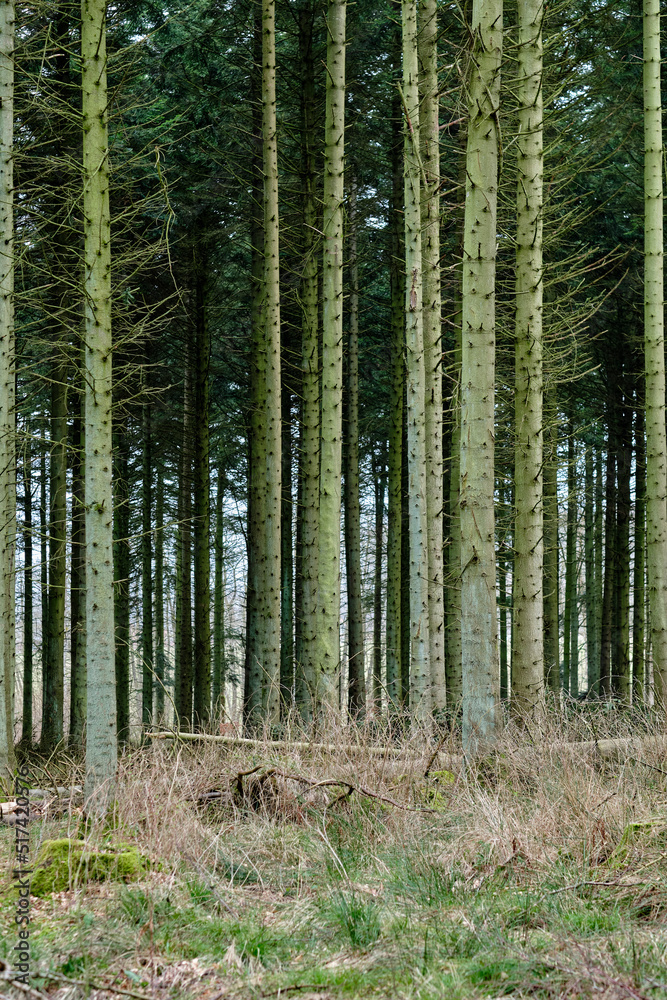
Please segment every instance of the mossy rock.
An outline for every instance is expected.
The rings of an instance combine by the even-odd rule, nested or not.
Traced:
[[[139,878],[149,866],[135,846],[123,844],[116,849],[97,850],[87,846],[85,841],[63,838],[44,842],[38,852],[30,887],[32,895],[45,896],[53,892],[65,891],[76,885],[91,881],[131,881]]]

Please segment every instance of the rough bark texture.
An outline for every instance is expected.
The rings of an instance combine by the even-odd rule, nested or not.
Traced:
[[[282,478],[281,501],[281,630],[280,669],[280,698],[282,710],[289,709],[292,704],[294,687],[294,569],[293,526],[292,471],[293,452],[292,437],[292,389],[284,378],[281,393]],[[285,344],[282,353],[286,353]]]
[[[405,285],[407,388],[407,435],[409,487],[408,492],[410,548],[409,580],[410,586],[410,707],[415,718],[426,719],[431,707],[430,635],[429,622],[429,555],[426,486],[426,437],[422,243],[421,195],[420,119],[417,39],[417,0],[402,0],[403,50],[404,150]]]
[[[348,200],[348,224],[349,228],[348,247],[350,280],[347,382],[345,438],[344,513],[347,596],[348,606],[348,709],[352,718],[363,717],[366,705],[366,697],[361,568],[361,542],[359,464],[359,329],[358,316],[359,294],[357,251],[356,185],[353,179]]]
[[[13,1],[5,0],[0,6],[0,245],[2,249],[0,256],[0,614],[3,624],[0,646],[0,781],[8,780],[13,773],[15,762],[13,742],[15,652],[15,615],[14,604],[15,582],[16,492],[15,475],[15,402],[14,337],[14,216],[13,150],[14,44],[15,10]]]
[[[178,510],[176,596],[176,640],[175,701],[181,729],[189,729],[193,717],[193,665],[191,585],[192,557],[192,535],[191,530],[192,508],[192,453],[191,446],[193,434],[193,390],[190,345],[186,344],[183,404],[183,431],[180,461]]]
[[[400,263],[403,254],[402,237],[402,208],[403,200],[400,146],[398,137],[394,136],[392,143],[391,251],[390,268],[391,320],[391,375],[388,452],[388,488],[386,651],[386,681],[389,706],[395,708],[399,705],[402,693],[401,670],[401,597],[402,565],[402,505],[403,405],[405,364],[403,347],[405,322],[402,276],[400,272]],[[400,122],[400,99],[397,89],[392,108],[392,121]]]
[[[223,518],[224,474],[222,464],[218,469],[215,514],[214,584],[213,652],[212,704],[214,720],[218,718],[225,706],[225,679],[224,604],[224,522]]]
[[[311,721],[316,678],[319,503],[319,440],[320,434],[318,312],[318,270],[316,239],[317,209],[315,179],[316,175],[313,132],[315,127],[315,79],[313,41],[313,10],[305,6],[300,9],[299,34],[299,51],[302,68],[302,118],[301,175],[303,195],[302,216],[304,262],[302,280],[301,413],[299,447],[299,534],[297,578],[299,593],[297,623],[297,655],[295,689],[296,702],[304,722]]]
[[[129,741],[129,673],[130,613],[129,582],[130,566],[129,521],[129,447],[125,419],[119,419],[114,430],[114,582],[115,658],[116,682],[116,719],[118,740],[122,746]]]
[[[340,530],[341,496],[343,290],[343,245],[345,61],[346,0],[328,0],[324,175],[323,198],[323,292],[322,374],[318,603],[319,672],[316,679],[316,702],[323,708],[333,709],[338,703],[338,679],[340,663]]]
[[[571,416],[568,422],[567,510],[566,539],[565,594],[563,622],[564,640],[563,671],[563,687],[565,694],[578,695],[578,675],[576,657],[578,630],[577,570],[577,517],[578,511],[576,487],[576,449],[574,425]]]
[[[155,581],[154,596],[155,600],[154,615],[155,637],[155,725],[160,726],[164,725],[165,713],[165,629],[164,606],[164,476],[162,466],[158,465],[157,473],[155,515],[155,549],[154,553],[155,573]]]
[[[260,621],[263,716],[271,724],[279,722],[280,700],[281,549],[281,361],[278,171],[276,116],[275,15],[275,0],[262,0],[262,98],[264,242],[264,328],[266,439],[264,544],[262,554],[264,569]]]
[[[84,430],[81,415],[77,414],[74,418],[72,432],[72,518],[70,590],[70,650],[71,677],[70,700],[70,744],[82,744],[87,711],[85,605],[85,569],[86,565],[85,534]]]
[[[208,285],[207,260],[197,252],[194,259],[195,272],[195,384],[194,495],[194,717],[196,726],[203,729],[209,721],[211,700],[210,555],[210,517],[209,506],[210,496],[209,441],[209,374],[211,345],[207,311],[207,289]]]
[[[112,449],[112,370],[109,172],[107,121],[106,48],[105,4],[102,0],[82,0],[81,43],[82,67],[84,265],[85,404],[86,600],[88,709],[87,716],[85,796],[88,811],[103,814],[113,797],[115,780],[117,745],[116,735],[114,637]]]
[[[645,678],[645,589],[646,491],[646,472],[644,426],[644,412],[639,405],[635,415],[635,484],[634,555],[633,586],[633,596],[634,600],[632,634],[632,700],[638,703],[646,698]]]
[[[544,0],[517,0],[518,58],[517,86],[519,131],[517,145],[517,196],[515,354],[515,498],[512,657],[512,704],[520,714],[542,705],[544,693],[543,620],[542,395],[542,230],[543,174],[542,25]]]
[[[494,492],[495,285],[496,228],[499,134],[498,113],[502,40],[502,0],[474,0],[472,22],[472,47],[468,85],[469,114],[463,271],[462,344],[461,492],[460,497],[462,553],[461,601],[462,605],[463,737],[465,752],[473,752],[496,735],[499,724],[499,669],[497,645]]]
[[[30,423],[26,419],[26,440],[23,452],[24,519],[23,525],[24,575],[24,623],[22,725],[21,743],[28,748],[32,745],[33,722],[33,596],[33,522]]]
[[[544,668],[545,684],[556,699],[560,697],[559,621],[558,566],[558,502],[557,485],[558,463],[557,443],[558,439],[557,408],[554,388],[550,387],[544,398],[544,449],[543,495],[544,541],[543,547],[544,557],[543,574]]]
[[[153,543],[152,526],[153,510],[152,467],[152,445],[150,403],[145,402],[142,407],[142,515],[141,560],[142,629],[141,638],[142,710],[141,717],[143,729],[147,729],[151,725],[153,708],[153,672],[154,668],[153,635]]]
[[[667,445],[665,422],[664,293],[663,204],[662,161],[663,152],[660,61],[660,0],[644,0],[643,77],[645,152],[644,159],[645,235],[644,295],[646,439],[647,490],[646,495],[647,525],[647,561],[651,641],[653,657],[655,693],[658,700],[664,702],[667,696]]]
[[[442,391],[441,275],[440,266],[440,192],[438,48],[437,0],[422,0],[420,10],[419,54],[421,66],[420,140],[425,179],[422,193],[423,323],[425,383],[426,489],[428,531],[428,587],[431,707],[435,711],[442,711],[446,704],[445,659],[445,633],[443,547],[443,424]]]

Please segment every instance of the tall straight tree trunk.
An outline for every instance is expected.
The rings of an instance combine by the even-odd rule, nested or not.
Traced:
[[[380,715],[382,703],[382,633],[383,629],[382,612],[382,571],[384,508],[387,478],[386,455],[384,442],[379,456],[374,452],[373,459],[374,497],[375,503],[374,548],[373,607],[373,634],[372,703],[376,718]]]
[[[47,649],[48,619],[48,502],[47,479],[47,422],[46,415],[42,413],[41,420],[40,475],[40,502],[39,506],[40,528],[40,583],[41,605],[41,652],[42,686],[41,694],[42,716],[41,724],[43,730],[44,720],[44,706],[46,699],[46,683],[48,654]]]
[[[0,612],[3,623],[0,670],[0,781],[8,781],[13,774],[15,763],[13,740],[15,658],[15,560],[16,514],[14,311],[14,215],[13,148],[14,54],[15,4],[9,0],[0,8],[0,232],[3,250],[0,256]]]
[[[264,310],[265,292],[264,283],[263,172],[262,113],[262,8],[256,4],[254,19],[253,66],[250,78],[251,101],[253,110],[251,171],[253,203],[250,231],[251,241],[251,358],[250,411],[248,434],[248,504],[247,535],[248,563],[246,597],[246,639],[245,662],[244,718],[253,724],[260,722],[262,707],[262,687],[260,609],[263,591],[262,574],[263,528],[265,517],[266,417],[265,397]]]
[[[24,578],[23,686],[22,729],[21,744],[29,749],[32,744],[33,722],[33,585],[33,525],[32,500],[31,439],[31,430],[29,417],[26,421],[26,438],[23,454],[24,516],[23,528]]]
[[[67,364],[63,354],[64,346],[58,345],[59,356],[52,375],[51,392],[51,440],[49,473],[50,491],[49,524],[48,607],[42,736],[41,744],[44,751],[52,748],[63,739],[64,685],[64,652],[67,510],[66,501],[67,403]]]
[[[195,357],[194,386],[195,406],[194,437],[194,723],[199,728],[204,728],[209,722],[211,699],[210,558],[210,511],[209,424],[209,376],[211,344],[207,310],[208,262],[205,254],[197,251],[194,255],[195,313]]]
[[[595,494],[593,450],[591,444],[586,444],[585,457],[584,563],[585,573],[586,650],[587,666],[587,692],[597,691],[596,683],[598,679],[597,672],[599,665],[597,641],[595,594],[595,534],[594,530],[595,512]]]
[[[646,498],[646,469],[643,401],[639,399],[635,415],[635,510],[634,531],[633,608],[632,643],[632,690],[633,700],[637,703],[646,699],[645,680],[645,584]]]
[[[517,6],[518,28],[518,79],[517,84],[519,131],[517,149],[517,200],[515,350],[515,521],[514,531],[512,703],[519,713],[534,709],[542,703],[544,694],[543,606],[542,410],[543,406],[542,345],[542,236],[543,168],[542,29],[545,0],[519,0]]]
[[[104,0],[82,0],[81,15],[84,258],[85,422],[85,487],[87,678],[88,689],[87,710],[85,796],[88,810],[103,815],[114,794],[117,749],[114,638],[112,443],[112,377],[111,276],[106,64],[106,21]]]
[[[661,94],[660,0],[644,0],[643,68],[644,122],[645,151],[644,161],[645,234],[644,239],[644,296],[646,441],[647,489],[646,494],[647,528],[647,561],[651,644],[653,656],[655,693],[658,703],[667,701],[667,445],[665,421],[664,296],[663,194],[662,172],[663,152]]]
[[[449,374],[451,389],[449,412],[451,430],[449,451],[450,455],[448,508],[449,518],[447,557],[446,606],[447,612],[447,632],[445,645],[447,701],[449,709],[459,712],[462,696],[461,570],[460,474],[461,432],[460,393],[461,389],[462,325],[462,265],[464,234],[466,171],[466,133],[463,128],[459,134],[457,216],[457,256],[461,259],[456,268],[453,321],[454,327],[454,344]]]
[[[411,582],[409,572],[405,571],[410,565],[409,499],[408,447],[407,436],[407,379],[403,380],[403,419],[401,452],[402,456],[401,479],[401,566],[403,570],[400,582],[400,604],[401,624],[400,628],[401,646],[400,652],[401,682],[401,705],[406,712],[410,707],[411,635]]]
[[[215,515],[214,596],[213,655],[213,673],[212,696],[214,720],[218,717],[225,706],[225,652],[224,619],[224,530],[223,509],[224,487],[224,470],[221,463],[218,468]]]
[[[141,551],[142,568],[141,579],[142,613],[141,650],[142,678],[142,727],[146,729],[151,726],[153,710],[153,567],[153,536],[152,532],[153,500],[152,477],[152,442],[150,408],[150,403],[146,402],[142,405],[142,522]]]
[[[359,341],[358,315],[359,291],[357,248],[356,182],[353,178],[350,187],[348,206],[348,221],[349,231],[348,244],[350,283],[349,306],[349,331],[347,341],[348,371],[346,403],[345,444],[344,513],[346,568],[348,611],[348,709],[352,719],[364,717],[366,702],[365,666],[361,572],[361,546],[359,460]]]
[[[493,740],[499,728],[499,668],[497,642],[494,493],[495,286],[496,226],[499,138],[498,109],[499,105],[503,7],[502,0],[473,0],[472,45],[468,91],[469,112],[463,270],[462,345],[461,492],[460,496],[462,555],[461,599],[462,603],[463,735],[465,752],[474,752],[481,744]]]
[[[510,677],[508,647],[508,590],[507,586],[508,568],[508,550],[506,534],[504,531],[498,547],[497,563],[498,569],[499,628],[500,693],[501,700],[507,699],[510,692]],[[504,490],[500,490],[500,505],[504,504]]]
[[[293,529],[292,472],[293,453],[292,440],[292,391],[287,381],[283,380],[281,395],[282,479],[281,502],[281,637],[280,660],[280,690],[281,708],[289,710],[292,703],[294,682],[294,574]]]
[[[421,0],[421,24],[419,36],[419,54],[421,65],[421,83],[420,132],[422,161],[425,175],[421,206],[423,273],[423,327],[425,386],[426,494],[428,537],[428,588],[431,707],[433,711],[442,711],[446,706],[444,579],[443,554],[443,454],[441,282],[440,259],[440,195],[438,41],[437,0]]]
[[[621,414],[617,452],[618,474],[616,513],[616,541],[617,553],[614,600],[614,616],[615,624],[612,677],[614,693],[626,704],[630,704],[631,696],[630,623],[630,517],[631,501],[632,397],[628,398],[624,392],[621,407]]]
[[[155,586],[154,590],[155,604],[154,610],[155,642],[155,724],[160,729],[165,723],[165,630],[164,607],[164,476],[162,466],[158,465],[157,474],[155,512]]]
[[[274,724],[279,721],[280,707],[281,547],[281,351],[278,176],[276,110],[275,20],[275,0],[262,0],[262,97],[264,244],[264,286],[265,290],[264,323],[266,434],[266,464],[265,469],[266,495],[263,554],[263,598],[261,604],[261,639],[263,682],[262,706],[265,720]]]
[[[302,306],[301,403],[299,453],[299,543],[297,547],[297,584],[299,591],[297,626],[297,655],[295,689],[296,701],[303,720],[307,722],[312,720],[317,668],[317,611],[319,534],[319,441],[320,435],[318,313],[318,268],[315,231],[317,222],[316,169],[314,150],[315,112],[315,74],[313,44],[313,6],[309,2],[299,9],[299,55],[302,68],[301,157],[303,267],[301,293]]]
[[[344,125],[345,121],[345,40],[346,0],[327,0],[327,45],[323,217],[323,304],[319,534],[318,599],[319,672],[317,678],[317,705],[332,710],[337,704],[338,678],[340,666],[340,551],[342,407],[343,278]]]
[[[544,462],[543,481],[544,557],[543,574],[544,664],[545,684],[557,699],[560,694],[559,613],[558,561],[558,494],[557,489],[558,457],[557,446],[558,434],[557,407],[554,388],[550,387],[544,398]]]
[[[578,634],[577,577],[577,512],[576,477],[576,449],[573,420],[571,416],[568,421],[567,516],[566,539],[565,594],[564,613],[564,666],[563,687],[566,694],[578,694],[578,677],[573,667],[573,644],[573,637]]]
[[[426,490],[426,385],[424,349],[421,194],[420,121],[417,37],[417,0],[402,0],[404,128],[404,199],[406,284],[405,289],[407,396],[407,434],[409,493],[408,497],[410,548],[410,706],[414,717],[424,719],[429,715],[431,704],[430,632],[429,625],[429,539]]]
[[[114,581],[115,659],[116,681],[116,720],[118,739],[121,746],[129,743],[130,729],[129,693],[130,675],[129,653],[130,639],[130,591],[129,586],[130,566],[129,519],[129,444],[127,432],[127,418],[117,419],[114,431]]]
[[[191,521],[192,517],[192,456],[191,445],[193,434],[193,397],[191,352],[189,342],[186,347],[183,406],[183,420],[179,483],[177,549],[176,642],[175,701],[181,729],[188,730],[193,718],[193,669],[191,585],[192,551]]]
[[[604,568],[604,577],[601,619],[600,684],[600,694],[608,697],[611,692],[612,635],[613,625],[613,599],[614,589],[616,540],[615,536],[616,506],[616,477],[615,444],[610,423],[607,451],[605,482]]]
[[[71,665],[70,718],[69,744],[82,745],[87,710],[85,618],[86,562],[85,537],[85,480],[84,455],[85,445],[83,419],[86,415],[79,412],[74,417],[72,432],[72,517],[70,591],[71,645],[70,661]]]
[[[387,583],[386,634],[386,678],[388,705],[390,710],[398,708],[402,696],[401,663],[402,514],[403,410],[405,360],[403,347],[404,341],[405,317],[403,297],[403,283],[399,261],[403,260],[402,219],[403,192],[400,147],[397,135],[392,134],[391,164],[392,168],[392,190],[390,211],[391,249],[390,265],[391,339],[388,465]],[[392,104],[392,120],[397,124],[401,118],[400,98],[397,88]],[[398,67],[400,45],[395,45],[394,70]]]

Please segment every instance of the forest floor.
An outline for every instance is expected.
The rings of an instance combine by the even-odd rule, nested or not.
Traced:
[[[11,883],[16,828],[1,826],[0,956],[6,964],[0,997],[103,998],[136,997],[148,1000],[291,998],[306,1000],[369,997],[469,1000],[485,998],[667,998],[667,749],[649,740],[608,759],[580,740],[661,734],[666,728],[658,718],[602,706],[576,705],[522,731],[509,726],[495,752],[464,772],[446,755],[457,750],[455,735],[448,738],[424,777],[438,740],[421,732],[393,742],[390,754],[378,752],[387,735],[354,734],[360,745],[350,749],[351,730],[326,735],[338,749],[157,743],[124,756],[113,822],[84,828],[78,806],[42,808],[30,824],[31,858],[48,856],[47,841],[60,838],[86,841],[72,848],[65,888],[31,897],[31,978],[28,992],[10,984],[7,969],[19,933],[14,920],[17,894]],[[81,863],[101,851],[128,850],[131,844],[141,853],[142,867],[128,882]],[[81,781],[76,764],[63,758],[48,765],[49,779],[58,784]],[[46,782],[39,761],[33,761],[35,786]]]

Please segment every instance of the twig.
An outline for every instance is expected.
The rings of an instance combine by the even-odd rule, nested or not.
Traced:
[[[0,977],[11,986],[29,996],[39,998],[39,1000],[43,1000],[48,995],[40,991],[36,990],[17,980],[12,978],[11,979],[11,973],[8,975],[4,974]],[[11,1000],[7,994],[0,994],[2,998],[7,997],[7,1000]]]
[[[113,993],[118,995],[136,998],[136,1000],[152,1000],[148,995],[108,985],[102,984],[92,980],[85,981],[72,979],[61,974],[49,972],[45,974],[43,978],[67,983],[72,985],[76,985],[85,989],[90,988]],[[46,994],[39,994],[43,998]]]
[[[621,883],[617,881],[582,881],[577,883],[565,886],[549,891],[548,894],[556,894],[565,891],[576,889],[585,886],[597,886],[623,888],[637,888],[648,885],[654,884],[645,882],[629,883]]]
[[[443,745],[446,739],[449,734],[445,732],[442,737],[435,750],[429,759],[427,766],[424,772],[424,778],[427,778],[430,770],[433,764],[437,757],[439,752]]]
[[[208,879],[208,873],[191,854],[185,852],[184,857],[192,863],[205,881],[206,886],[216,899],[230,914],[236,921],[240,920],[240,916],[222,897],[210,883]]]

